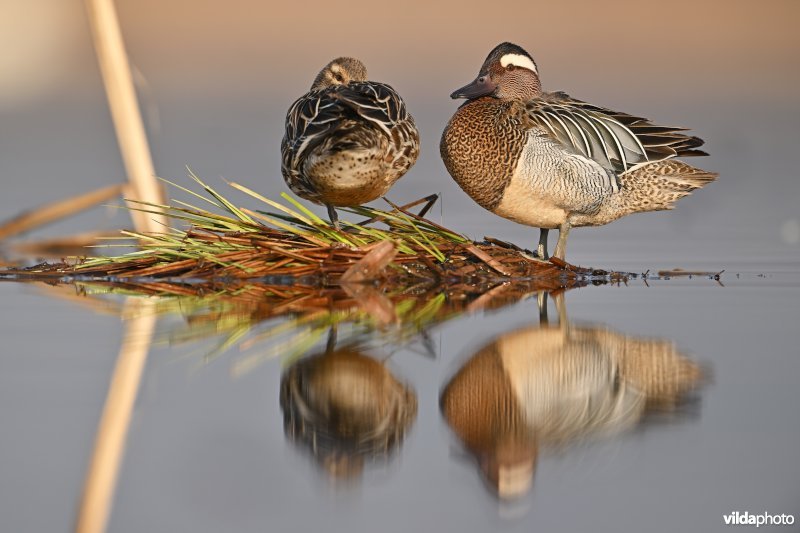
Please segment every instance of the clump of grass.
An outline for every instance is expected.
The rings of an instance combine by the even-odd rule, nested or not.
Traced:
[[[203,208],[179,200],[167,206],[136,201],[136,210],[146,214],[164,214],[172,220],[187,225],[186,229],[167,228],[159,234],[122,231],[120,239],[136,239],[140,244],[140,250],[119,255],[82,259],[72,266],[46,266],[36,272],[127,278],[172,278],[193,279],[224,278],[249,279],[287,276],[296,280],[313,277],[317,283],[335,284],[340,276],[372,250],[386,241],[391,241],[398,251],[385,275],[409,280],[420,279],[437,280],[475,277],[573,277],[593,273],[561,263],[536,261],[527,256],[517,247],[495,240],[479,243],[410,211],[410,207],[423,201],[400,207],[390,202],[391,211],[361,206],[343,210],[366,218],[360,224],[342,220],[344,229],[338,230],[286,193],[282,194],[283,203],[271,200],[237,183],[228,184],[266,206],[256,210],[236,206],[190,171],[190,177],[204,190],[202,194],[168,181],[173,186],[189,194],[202,203]],[[130,246],[109,244],[105,247]]]

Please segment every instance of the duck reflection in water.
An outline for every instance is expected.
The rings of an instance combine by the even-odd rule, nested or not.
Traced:
[[[280,400],[284,416],[284,427],[287,437],[296,443],[307,447],[320,466],[335,479],[356,479],[362,473],[365,459],[385,459],[401,442],[416,416],[417,402],[415,393],[396,379],[382,363],[351,348],[329,349],[324,353],[302,359],[287,370],[282,378]]]
[[[562,295],[554,296],[560,319],[558,327],[547,325],[546,294],[540,296],[540,326],[524,328],[504,334],[482,348],[465,363],[444,388],[440,400],[443,416],[471,455],[475,458],[488,485],[502,500],[517,497],[528,492],[532,484],[540,448],[558,448],[582,438],[618,433],[635,425],[649,412],[675,411],[703,381],[703,372],[700,366],[686,357],[669,341],[632,337],[600,327],[578,327],[568,323]]]

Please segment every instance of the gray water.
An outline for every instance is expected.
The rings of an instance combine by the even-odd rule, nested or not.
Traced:
[[[565,294],[571,321],[599,325],[631,336],[666,338],[709,371],[712,379],[700,389],[690,412],[604,436],[541,451],[531,492],[512,502],[500,501],[486,485],[472,459],[442,418],[439,407],[440,390],[465,359],[494,337],[539,321],[533,299],[496,312],[460,318],[433,329],[436,358],[400,348],[389,362],[393,374],[416,391],[419,411],[407,437],[386,462],[368,463],[356,482],[333,482],[306,450],[286,440],[279,398],[282,361],[271,358],[243,377],[232,377],[231,368],[240,355],[235,348],[204,365],[202,355],[210,346],[156,345],[150,353],[135,410],[108,531],[425,531],[723,531],[723,516],[734,511],[800,515],[800,389],[795,385],[800,372],[800,256],[795,233],[800,193],[788,142],[797,118],[797,109],[749,116],[749,128],[738,130],[733,108],[720,103],[714,112],[692,114],[677,105],[651,113],[691,125],[708,139],[711,157],[697,164],[721,173],[719,181],[683,200],[675,212],[631,216],[603,228],[576,230],[570,238],[569,260],[578,264],[640,272],[674,268],[721,271],[724,287],[705,277],[583,288]],[[0,283],[0,425],[4,432],[0,444],[0,530],[16,532],[70,531],[122,332],[120,319],[53,297],[30,285]],[[55,104],[15,115],[7,113],[0,134],[0,159],[8,186],[0,200],[4,219],[25,208],[109,183],[122,174],[101,100],[94,103]],[[211,182],[220,174],[274,197],[284,188],[276,174],[280,111],[267,117],[256,102],[224,109],[217,101],[166,103],[162,119],[173,127],[155,136],[156,163],[162,175],[181,182],[186,162]],[[536,233],[481,211],[448,179],[436,156],[434,139],[452,109],[443,107],[418,114],[426,149],[416,168],[391,192],[395,201],[409,201],[433,191],[444,191],[443,208],[432,217],[473,237],[493,236],[532,247]],[[101,209],[31,235],[40,237],[128,224],[117,211]],[[158,323],[163,333],[180,320],[175,318]],[[250,201],[230,194],[241,205]]]
[[[412,529],[451,531],[631,531],[724,531],[723,515],[735,511],[799,514],[800,468],[798,403],[800,288],[800,276],[785,272],[728,272],[720,284],[707,278],[635,281],[626,286],[585,287],[567,292],[564,299],[572,327],[598,326],[629,337],[666,339],[709,374],[688,407],[604,436],[591,436],[541,450],[531,492],[511,501],[501,501],[483,481],[474,461],[445,423],[438,407],[441,388],[476,350],[501,334],[540,323],[535,297],[498,311],[459,318],[433,328],[434,358],[412,345],[409,350],[385,345],[369,355],[385,359],[392,374],[416,392],[419,411],[404,442],[386,460],[368,461],[362,473],[346,481],[330,476],[303,446],[294,445],[284,434],[279,392],[283,364],[280,357],[268,359],[243,376],[232,376],[232,369],[244,355],[232,348],[209,363],[202,357],[214,343],[174,344],[164,341],[185,322],[179,315],[159,319],[157,342],[149,354],[129,436],[108,531],[407,531]],[[0,414],[3,475],[0,513],[4,531],[66,531],[71,529],[99,415],[121,335],[120,320],[47,295],[47,290],[26,284],[2,283],[3,331]]]

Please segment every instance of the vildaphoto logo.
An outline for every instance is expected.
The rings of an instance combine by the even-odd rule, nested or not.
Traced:
[[[772,515],[766,512],[759,514],[752,514],[746,511],[742,512],[735,511],[722,517],[726,525],[746,525],[758,527],[765,525],[793,525],[795,522],[794,515],[788,514],[778,514]]]

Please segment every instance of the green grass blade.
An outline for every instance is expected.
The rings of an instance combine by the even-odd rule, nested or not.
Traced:
[[[317,224],[328,226],[330,225],[322,219],[289,195],[285,192],[281,192],[281,197],[288,201],[298,209],[303,212],[306,216],[312,220]]]
[[[204,201],[219,208],[223,207],[212,200],[197,193],[189,189],[175,183],[164,178],[158,178],[162,181],[178,189],[183,191]]]
[[[255,192],[244,186],[234,182],[227,183],[232,187],[251,196],[256,199],[261,201],[269,205],[274,208],[279,210],[309,226],[313,225],[312,220],[290,209],[279,203],[269,199],[260,194]]]
[[[186,168],[190,176],[193,179],[198,183],[210,194],[223,205],[225,209],[241,220],[253,225],[258,225],[254,220],[231,203],[211,187],[205,183],[190,170],[192,169]]]

